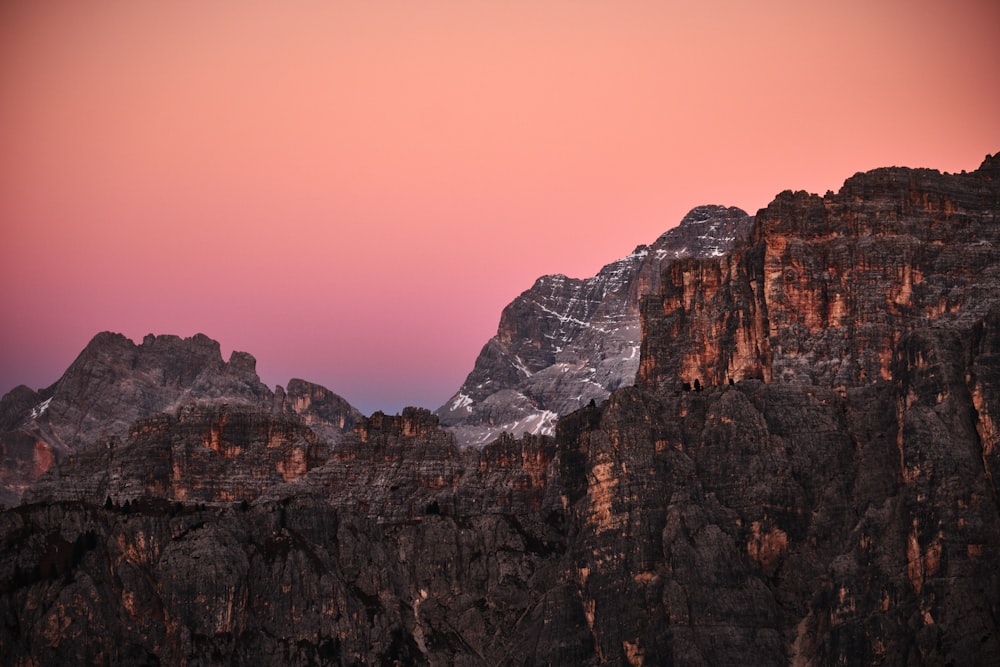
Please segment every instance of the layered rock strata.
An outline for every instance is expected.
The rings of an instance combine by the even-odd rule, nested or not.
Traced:
[[[482,445],[504,432],[552,435],[557,418],[595,401],[603,401],[615,388],[632,385],[639,365],[640,333],[639,296],[658,290],[662,269],[681,257],[720,257],[749,232],[753,219],[737,207],[700,206],[687,213],[678,226],[661,235],[653,244],[640,246],[628,256],[604,267],[596,276],[579,280],[560,275],[543,276],[503,310],[497,335],[485,344],[463,386],[437,413],[459,443]]]
[[[898,381],[842,391],[751,381],[697,392],[653,393],[638,387],[619,390],[600,408],[586,408],[560,420],[558,438],[503,438],[482,449],[457,450],[425,411],[364,423],[331,458],[288,483],[272,484],[251,502],[178,500],[177,487],[150,484],[129,502],[97,504],[67,499],[64,491],[0,514],[0,651],[12,661],[130,664],[355,664],[733,664],[752,654],[755,664],[986,664],[1000,649],[996,612],[1000,604],[1000,518],[993,475],[997,461],[984,455],[974,404],[999,407],[966,373],[995,363],[998,340],[991,324],[978,339],[913,335],[904,342],[891,367]],[[66,475],[52,490],[71,486]]]
[[[555,448],[550,438],[502,438],[483,449],[458,450],[428,411],[411,409],[394,418],[379,414],[361,422],[326,461],[286,484],[274,484],[274,475],[236,476],[257,481],[257,490],[231,482],[223,489],[215,465],[189,462],[225,458],[234,467],[251,465],[256,456],[224,458],[205,435],[221,420],[219,413],[178,414],[188,424],[173,439],[174,460],[187,459],[184,487],[165,482],[173,476],[166,466],[150,466],[144,485],[95,505],[100,488],[78,496],[71,480],[87,466],[50,474],[33,490],[32,502],[0,514],[0,538],[6,546],[0,559],[0,653],[13,662],[143,664],[231,664],[234,660],[259,664],[481,664],[504,657],[522,662],[535,655],[586,657],[573,637],[558,637],[539,626],[543,619],[573,615],[582,629],[580,611],[565,607],[571,591],[554,579],[565,544],[562,504],[551,481]],[[131,457],[152,458],[166,445],[137,428],[129,443]],[[257,412],[248,438],[258,440],[288,421]],[[281,452],[296,451],[296,438],[261,444]],[[219,439],[230,446],[245,442],[247,427]],[[228,425],[243,418],[230,413]]]
[[[329,459],[331,449],[299,418],[274,413],[247,405],[199,404],[179,408],[175,414],[160,414],[135,421],[126,438],[109,436],[76,451],[34,483],[25,493],[24,501],[29,503],[69,500],[93,504],[109,503],[118,506],[148,498],[197,502],[225,502],[252,501],[272,486],[297,479]]]
[[[784,192],[757,215],[752,239],[718,260],[679,259],[665,272],[660,294],[645,296],[642,306],[644,337],[638,383],[651,387],[675,387],[687,382],[714,385],[745,378],[849,388],[891,379],[892,353],[905,333],[926,326],[972,327],[995,302],[1000,279],[1000,158],[990,157],[977,172],[956,174],[898,168],[880,169],[851,177],[839,192],[821,197],[803,192]]]
[[[414,409],[360,420],[331,453],[288,482],[269,473],[241,477],[259,483],[227,496],[200,477],[223,474],[211,461],[229,460],[235,478],[251,460],[225,456],[201,436],[221,414],[182,412],[145,423],[187,423],[168,448],[189,458],[184,489],[209,489],[200,501],[181,498],[166,466],[155,467],[129,502],[95,502],[111,484],[97,480],[106,457],[52,471],[26,504],[0,514],[0,653],[10,664],[566,664],[991,665],[1000,653],[1000,498],[996,420],[1000,406],[1000,301],[993,255],[976,255],[960,267],[947,258],[974,248],[967,234],[990,234],[1000,207],[995,157],[973,174],[955,176],[905,170],[877,171],[848,181],[862,193],[840,220],[823,218],[810,197],[782,195],[782,236],[759,219],[751,242],[712,262],[678,262],[665,273],[661,295],[645,302],[641,381],[558,420],[556,437],[504,437],[481,448],[458,449],[430,412]],[[818,220],[849,249],[830,254],[827,275],[855,274],[865,279],[841,299],[830,277],[825,294],[764,270],[770,248],[809,248]],[[852,220],[881,218],[900,198],[964,203],[939,212],[921,202],[908,236],[940,235],[891,272],[853,253],[895,260],[899,232],[877,235]],[[302,421],[263,413],[239,436],[264,445],[263,432],[296,432]],[[144,439],[141,427],[127,441],[137,461],[168,449],[161,438]],[[812,330],[811,301],[844,304],[848,311]],[[275,442],[267,472],[309,438],[286,437]],[[851,352],[850,363],[821,363],[833,349]],[[913,311],[895,309],[907,283]],[[913,222],[897,213],[894,230]],[[880,213],[862,206],[880,200]]]

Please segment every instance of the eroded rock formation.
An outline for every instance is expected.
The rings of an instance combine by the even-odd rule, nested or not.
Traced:
[[[643,298],[644,346],[638,382],[647,386],[675,386],[698,379],[707,385],[748,378],[847,388],[891,379],[892,354],[905,333],[919,327],[946,326],[969,330],[993,306],[1000,281],[999,158],[991,157],[973,174],[943,174],[935,171],[888,168],[853,176],[837,194],[783,193],[757,214],[752,239],[721,260],[686,259],[674,262],[665,273],[661,293]]]
[[[224,410],[183,410],[141,422],[121,445],[136,462],[167,452],[183,465],[183,485],[172,483],[170,465],[135,466],[127,505],[106,495],[120,460],[91,444],[42,479],[25,505],[0,513],[0,654],[10,663],[207,664],[532,664],[991,665],[1000,653],[1000,497],[996,422],[1000,404],[1000,301],[993,248],[1000,197],[996,157],[971,175],[893,169],[854,177],[834,196],[783,195],[758,217],[753,237],[729,256],[703,261],[680,260],[667,269],[660,293],[643,302],[643,357],[639,382],[559,419],[556,436],[503,437],[481,448],[460,448],[426,409],[360,419],[327,456],[315,456],[290,479],[274,473],[290,452],[310,450],[304,418],[248,411],[245,426],[212,438]],[[221,477],[245,480],[237,491],[218,482]]]
[[[630,255],[606,266],[594,277],[579,280],[560,275],[544,276],[507,306],[502,313],[497,335],[485,344],[462,388],[436,412],[460,444],[485,444],[504,432],[552,435],[557,418],[595,401],[603,401],[615,388],[632,385],[639,365],[640,333],[639,303],[641,295],[658,290],[662,269],[679,258],[724,256],[749,231],[754,219],[736,207],[700,206],[689,212],[676,227],[663,234],[651,246],[639,246]]]
[[[107,501],[119,505],[151,497],[179,501],[223,502],[252,501],[272,486],[299,478],[328,459],[331,449],[299,418],[274,413],[247,405],[199,404],[179,408],[175,414],[163,413],[135,421],[126,437],[108,436],[71,454],[59,465],[36,481],[26,492],[23,500],[28,503],[70,500],[99,505]]]
[[[361,414],[340,397],[322,387],[298,379],[289,382],[287,391],[279,386],[273,392],[258,379],[255,358],[244,352],[233,352],[228,362],[223,360],[219,343],[201,334],[185,339],[170,335],[148,336],[138,346],[123,335],[106,332],[96,335],[56,383],[37,392],[20,385],[0,400],[0,503],[15,505],[28,484],[72,451],[105,436],[124,438],[135,420],[194,403],[219,402],[247,404],[278,413],[301,415],[310,427],[329,442],[335,442],[341,432],[349,429]]]

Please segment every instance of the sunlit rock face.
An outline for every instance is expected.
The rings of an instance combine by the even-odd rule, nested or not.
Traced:
[[[497,335],[485,345],[463,386],[437,413],[460,444],[485,444],[501,433],[553,434],[557,417],[608,397],[615,388],[632,385],[638,368],[640,343],[639,296],[658,290],[662,268],[682,257],[721,257],[749,232],[753,219],[737,207],[703,206],[694,209],[677,225],[648,246],[639,246],[632,254],[605,267],[594,277],[579,280],[560,275],[544,276],[503,310]]]
[[[0,466],[0,502],[15,505],[27,485],[59,460],[80,447],[102,437],[126,437],[133,421],[192,403],[232,403],[247,404],[278,413],[301,415],[318,434],[333,442],[342,431],[349,429],[361,414],[340,397],[326,389],[300,380],[291,380],[287,392],[280,386],[273,392],[261,382],[255,371],[256,359],[244,352],[232,352],[229,362],[223,361],[219,343],[201,334],[186,339],[171,335],[147,336],[139,346],[120,334],[106,332],[96,335],[55,384],[37,392],[20,386],[0,399],[0,450],[4,454]]]
[[[646,296],[642,306],[645,327],[638,383],[650,387],[675,387],[698,379],[701,384],[715,385],[746,378],[834,387],[855,387],[890,379],[893,351],[907,332],[926,326],[949,326],[967,329],[983,318],[995,300],[1000,281],[1000,227],[997,223],[997,158],[989,158],[976,173],[943,175],[937,171],[887,168],[853,176],[837,194],[783,193],[758,214],[752,239],[723,260],[687,260],[675,261],[664,274],[660,294]]]

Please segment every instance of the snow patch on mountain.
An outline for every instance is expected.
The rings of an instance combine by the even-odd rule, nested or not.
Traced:
[[[51,403],[52,399],[51,397],[32,408],[30,415],[31,420],[37,419],[43,415],[49,407]]]

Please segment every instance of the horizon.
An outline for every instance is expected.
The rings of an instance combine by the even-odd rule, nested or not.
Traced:
[[[395,414],[410,405],[435,410],[457,391],[496,328],[503,307],[541,276],[556,273],[585,278],[677,225],[688,210],[707,203],[741,207],[753,216],[782,190],[835,191],[854,173],[891,166],[970,172],[999,147],[1000,45],[992,36],[1000,11],[992,2],[841,4],[826,10],[786,2],[718,2],[688,7],[631,1],[611,7],[595,2],[483,7],[438,0],[419,7],[305,3],[278,9],[218,1],[194,7],[136,7],[123,2],[4,5],[0,12],[0,196],[2,308],[7,324],[0,333],[0,395],[23,383],[36,389],[52,385],[97,332],[116,331],[139,343],[146,334],[206,335],[220,343],[224,360],[236,349],[255,356],[258,375],[271,388],[297,377],[329,388],[363,412]]]

